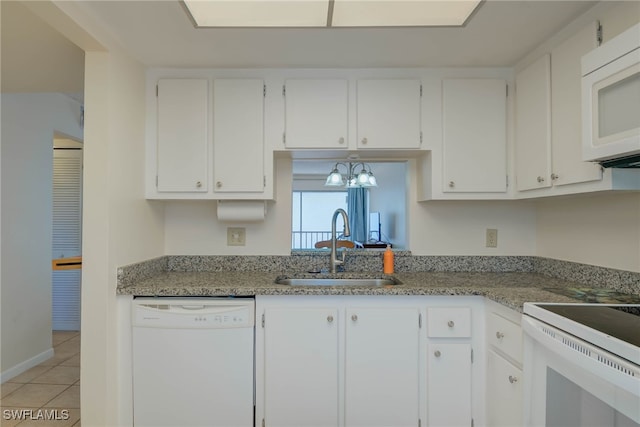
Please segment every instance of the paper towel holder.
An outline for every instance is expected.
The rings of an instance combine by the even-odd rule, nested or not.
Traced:
[[[267,208],[267,202],[263,200],[218,200],[217,207],[217,220],[223,222],[233,222],[237,223],[248,222],[261,222],[266,218]]]

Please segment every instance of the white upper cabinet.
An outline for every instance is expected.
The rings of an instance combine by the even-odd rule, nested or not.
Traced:
[[[582,124],[581,57],[596,47],[597,23],[591,23],[577,31],[560,43],[548,48],[548,52],[517,74],[516,81],[516,135],[515,154],[516,162],[517,198],[528,198],[616,190],[637,190],[640,185],[638,169],[603,169],[597,164],[582,161]]]
[[[516,78],[516,175],[517,187],[519,191],[541,188],[550,186],[551,165],[550,161],[551,139],[551,58],[549,54],[545,54],[518,74]]]
[[[157,83],[157,152],[156,187],[158,192],[190,192],[199,193],[208,191],[208,99],[208,81],[204,79],[159,79]]]
[[[323,148],[344,149],[348,148],[348,79],[287,79],[282,93],[285,99],[285,132],[283,136],[284,143],[286,148]]]
[[[214,177],[214,192],[221,193],[263,192],[266,180],[264,170],[264,95],[265,87],[262,79],[215,79],[213,91],[213,131],[214,151],[213,155],[214,165],[213,173]]]
[[[445,79],[443,85],[443,192],[507,192],[507,156],[506,152],[507,88],[506,81],[501,79]]]
[[[421,83],[419,79],[367,79],[357,81],[357,149],[419,149],[421,144]]]
[[[581,88],[581,57],[590,51],[596,48],[596,23],[584,28],[551,51],[551,57],[552,142],[552,173],[551,177],[553,185],[561,185],[602,180],[602,169],[598,164],[582,161],[582,151]]]
[[[153,72],[148,81],[147,167],[146,178],[147,199],[230,199],[261,200],[273,197],[273,183],[267,177],[267,170],[272,171],[274,165],[265,161],[265,85],[262,78],[226,78],[214,79],[204,73],[185,73],[199,77],[165,78],[161,75],[154,78]]]

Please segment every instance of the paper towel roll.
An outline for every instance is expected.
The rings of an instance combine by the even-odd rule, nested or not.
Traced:
[[[266,214],[266,201],[242,200],[218,200],[217,215],[219,221],[232,222],[251,222],[264,221]]]

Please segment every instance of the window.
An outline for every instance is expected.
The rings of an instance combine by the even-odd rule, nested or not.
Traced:
[[[341,208],[347,210],[347,191],[293,191],[292,197],[292,249],[313,249],[316,241],[329,240],[331,237],[331,218],[336,209]],[[344,226],[341,217],[339,217],[336,225],[336,229],[339,235]]]

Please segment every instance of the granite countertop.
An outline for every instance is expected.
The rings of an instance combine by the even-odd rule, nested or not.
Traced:
[[[303,274],[287,272],[203,271],[199,272],[163,272],[125,286],[118,286],[117,295],[128,295],[161,297],[172,296],[242,296],[265,295],[457,295],[474,295],[483,296],[521,312],[524,302],[580,302],[575,299],[548,291],[547,288],[580,287],[579,283],[552,277],[537,273],[521,272],[403,272],[392,275],[403,283],[398,285],[382,286],[295,286],[281,285],[274,283],[278,276],[315,277],[319,275]],[[343,277],[385,277],[379,273],[337,273]]]

